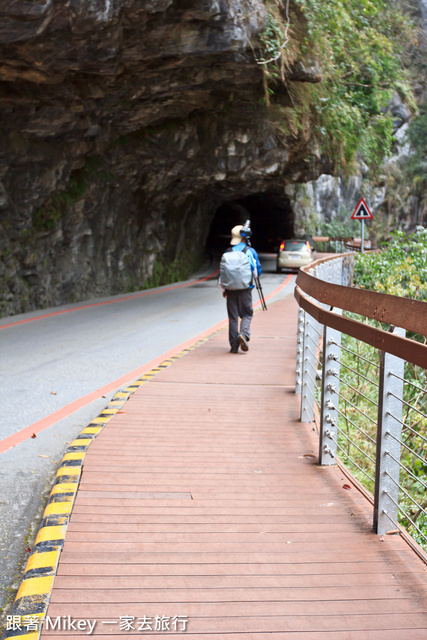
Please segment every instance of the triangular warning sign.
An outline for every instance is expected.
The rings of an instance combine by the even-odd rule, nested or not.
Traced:
[[[363,198],[362,197],[356,207],[351,219],[356,220],[367,220],[373,218],[372,214]]]

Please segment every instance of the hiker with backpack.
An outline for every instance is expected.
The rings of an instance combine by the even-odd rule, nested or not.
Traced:
[[[252,290],[254,286],[254,280],[261,275],[262,268],[256,250],[248,246],[251,233],[249,220],[243,225],[235,226],[231,232],[232,236],[229,249],[223,254],[220,264],[220,276],[218,285],[227,301],[227,310],[229,321],[229,331],[230,353],[238,353],[239,345],[243,351],[248,351],[248,343],[250,339],[250,326],[253,314],[252,303]],[[240,316],[240,332],[238,325]]]

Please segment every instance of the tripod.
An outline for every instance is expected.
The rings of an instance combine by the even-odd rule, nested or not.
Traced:
[[[265,300],[260,281],[258,274],[257,276],[254,276],[254,280],[261,304],[262,310],[267,310],[267,306]],[[248,220],[245,224],[242,230],[246,234],[244,235],[242,234],[246,242],[247,246],[251,247],[250,238],[250,221]]]
[[[261,304],[262,310],[267,310],[267,307],[263,293],[261,285],[259,278],[259,276],[254,276],[254,281],[257,289]]]

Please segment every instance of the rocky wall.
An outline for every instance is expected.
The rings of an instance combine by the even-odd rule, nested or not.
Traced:
[[[191,265],[203,254],[205,241],[216,208],[222,203],[273,188],[280,191],[289,182],[305,180],[314,170],[305,158],[313,153],[310,131],[302,132],[298,139],[283,140],[265,116],[263,70],[255,61],[251,43],[263,27],[267,10],[260,0],[14,0],[0,5],[0,310],[4,315],[142,288],[161,281],[162,274],[183,275],[181,260]],[[287,71],[289,81],[317,81],[300,61]]]

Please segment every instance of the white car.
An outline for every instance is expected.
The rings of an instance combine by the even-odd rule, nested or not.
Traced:
[[[277,272],[280,273],[284,269],[298,269],[309,264],[313,261],[311,245],[309,241],[295,239],[290,240],[284,240],[279,247],[277,259]]]

